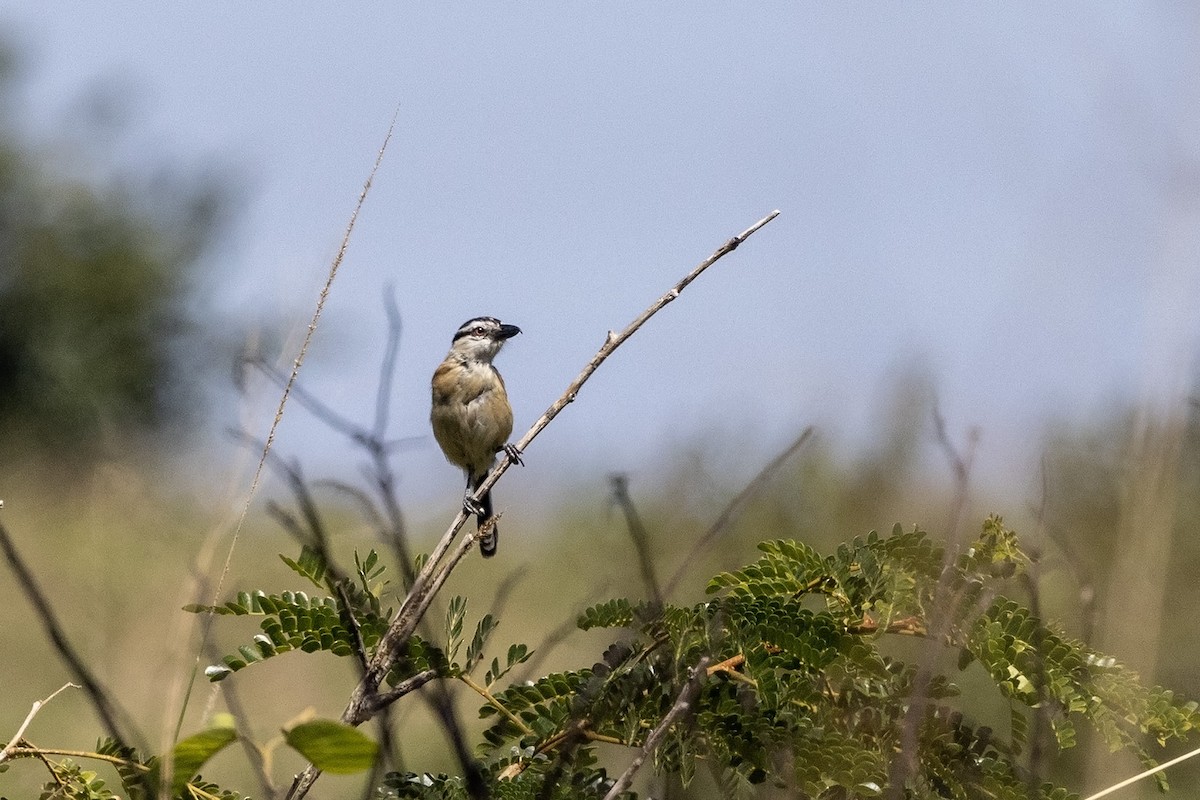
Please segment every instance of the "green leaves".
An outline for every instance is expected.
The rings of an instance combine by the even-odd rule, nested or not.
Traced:
[[[306,652],[327,651],[343,657],[353,654],[357,646],[356,633],[344,624],[339,601],[333,597],[311,598],[303,592],[285,592],[279,595],[267,595],[261,592],[239,593],[238,600],[219,607],[188,607],[194,611],[212,611],[221,614],[265,616],[260,625],[263,633],[255,636],[250,644],[239,646],[236,655],[225,655],[221,664],[208,667],[205,672],[211,681],[222,680],[232,673],[250,665],[283,653],[299,649]],[[358,620],[358,634],[368,648],[379,640],[385,626],[385,619],[369,616]]]
[[[324,558],[317,551],[306,544],[302,546],[302,551],[299,559],[293,560],[281,554],[279,558],[296,573],[306,578],[319,588],[325,588],[325,579],[328,568]]]
[[[371,769],[378,754],[378,745],[357,729],[333,720],[317,719],[297,724],[284,731],[286,743],[299,752],[311,763],[321,770],[335,774],[351,774]]]
[[[489,689],[516,666],[528,660],[534,653],[523,644],[511,644],[508,650],[504,667],[501,666],[498,658],[494,658],[485,676],[485,686]]]
[[[355,554],[356,572],[354,578],[335,578],[319,552],[305,545],[298,560],[279,556],[294,572],[331,592],[331,596],[313,597],[302,591],[287,591],[274,595],[259,591],[238,593],[236,599],[219,606],[189,605],[184,609],[194,613],[210,613],[229,616],[262,616],[261,633],[216,664],[205,668],[205,675],[213,682],[224,680],[232,673],[280,654],[297,650],[308,652],[326,651],[342,657],[358,654],[362,658],[380,640],[391,615],[390,609],[384,610],[380,596],[386,585],[378,580],[384,570],[373,549],[364,559]]]
[[[173,751],[172,796],[180,795],[193,777],[197,775],[204,764],[221,750],[238,739],[234,728],[216,727],[195,734],[177,743]],[[158,783],[152,771],[152,779],[154,786]]]
[[[627,599],[615,599],[587,609],[578,617],[577,626],[584,631],[596,628],[626,627],[632,624],[634,620],[634,612],[633,607]]]
[[[451,661],[455,660],[461,646],[461,640],[466,611],[466,600],[460,596],[456,596],[451,599],[448,607],[446,620],[447,650]]]
[[[68,759],[52,765],[53,780],[45,784],[38,800],[118,800],[118,796],[111,791],[97,772],[85,769]]]
[[[446,673],[457,678],[468,675],[484,660],[487,641],[500,623],[490,614],[486,614],[478,622],[461,664],[456,661],[462,645],[467,603],[461,596],[455,596],[449,602],[446,619],[448,664]],[[533,653],[523,644],[511,644],[503,667],[498,658],[494,658],[486,674],[484,688],[489,689],[515,666],[527,660]]]
[[[219,800],[243,800],[243,795],[217,786],[200,778],[199,772],[206,763],[238,738],[231,724],[218,724],[179,741],[172,750],[169,797],[184,800],[199,797],[210,797]],[[130,800],[149,800],[160,796],[164,780],[161,760],[157,757],[143,759],[133,747],[123,746],[110,738],[98,742],[97,753],[112,761],[119,777],[124,796]],[[104,783],[98,779],[91,782],[90,788],[80,785],[70,790],[45,796],[68,798],[108,798],[116,796],[106,790],[96,792]],[[67,772],[74,774],[79,771],[70,764]],[[86,777],[81,772],[77,777]]]
[[[1076,720],[1086,719],[1116,748],[1130,749],[1142,760],[1150,759],[1138,742],[1140,732],[1163,742],[1186,734],[1197,725],[1196,705],[1177,702],[1168,691],[1142,688],[1124,670],[1050,628],[1000,591],[1029,564],[1013,533],[995,516],[985,521],[978,539],[951,555],[919,529],[855,538],[824,557],[806,544],[783,540],[761,543],[758,561],[710,580],[711,600],[690,608],[666,607],[658,612],[619,598],[588,608],[578,619],[579,628],[626,628],[633,637],[618,654],[587,672],[565,673],[496,696],[535,735],[530,736],[501,716],[485,736],[495,747],[516,745],[537,752],[563,737],[583,718],[591,736],[615,738],[637,747],[666,711],[701,655],[715,662],[687,734],[674,733],[656,757],[660,767],[686,779],[697,761],[728,765],[730,786],[758,784],[773,777],[812,796],[875,797],[885,792],[898,754],[915,747],[905,785],[918,796],[1031,796],[1015,757],[1027,743],[1031,710],[1047,711],[1060,748],[1073,745]],[[960,694],[949,675],[923,673],[879,649],[887,636],[920,636],[928,647],[960,652],[959,670],[978,660],[1012,706],[1012,742],[1002,742],[988,729],[971,727],[946,701]],[[788,777],[777,773],[781,752],[798,770]],[[483,708],[482,717],[497,716],[495,709]],[[1051,786],[1038,796],[1059,796]]]
[[[337,721],[321,719],[308,719],[284,730],[284,741],[320,769],[335,774],[351,774],[371,769],[377,756],[378,746],[358,730]],[[170,797],[185,800],[200,797],[217,798],[221,800],[242,800],[242,795],[221,788],[200,778],[199,774],[204,765],[238,738],[233,726],[217,725],[192,735],[178,742],[172,750]],[[155,757],[142,762],[134,750],[107,739],[98,745],[98,753],[115,759],[125,796],[131,800],[147,800],[158,797],[164,779],[161,762]],[[45,797],[110,799],[115,797],[95,774],[81,770],[69,762],[63,762],[58,792]],[[62,792],[63,784],[71,784],[70,792]]]
[[[707,591],[712,594],[724,589],[737,596],[750,597],[798,595],[819,588],[819,578],[824,576],[826,563],[815,550],[804,544],[788,540],[762,542],[758,548],[766,554],[760,560],[737,571],[719,574],[708,583]]]
[[[685,714],[667,729],[652,757],[655,766],[686,784],[698,770],[712,771],[727,795],[746,793],[759,784],[776,784],[810,797],[877,798],[896,790],[915,798],[992,798],[1071,800],[1062,787],[1033,786],[1021,766],[1021,754],[1047,726],[1059,749],[1074,746],[1079,725],[1091,726],[1113,749],[1125,749],[1146,766],[1154,762],[1146,745],[1184,737],[1200,726],[1198,707],[1158,687],[1144,688],[1126,668],[1046,624],[1015,599],[1023,586],[1012,581],[1029,565],[1013,532],[991,516],[974,542],[950,552],[918,528],[853,538],[828,555],[789,539],[761,543],[757,561],[711,579],[707,601],[688,607],[655,605],[616,598],[584,610],[576,622],[581,629],[613,629],[618,639],[592,667],[553,673],[531,682],[500,688],[503,680],[532,654],[522,643],[487,661],[487,650],[499,622],[488,613],[471,625],[465,598],[452,597],[446,607],[444,644],[410,637],[387,683],[429,670],[462,681],[483,699],[485,779],[499,800],[604,797],[613,782],[596,764],[603,746],[640,747],[675,707],[686,685],[699,692]],[[245,593],[217,608],[194,608],[224,615],[261,615],[262,632],[210,670],[213,680],[288,650],[327,651],[346,656],[377,644],[390,616],[381,612],[378,557],[355,559],[355,575],[336,581],[314,552],[304,552],[288,565],[302,577],[330,588],[331,595]],[[321,769],[346,772],[366,769],[375,759],[376,745],[356,730],[332,721],[312,721],[288,729],[285,740]],[[1008,740],[962,716],[956,673],[974,668],[988,678],[993,692],[1009,703]],[[465,777],[391,772],[380,788],[380,798],[467,798]],[[194,753],[180,763],[189,770],[225,744],[213,734],[189,743]],[[898,636],[917,643],[917,649],[890,646]],[[482,684],[470,676],[488,662]],[[1036,712],[1048,726],[1030,724]]]

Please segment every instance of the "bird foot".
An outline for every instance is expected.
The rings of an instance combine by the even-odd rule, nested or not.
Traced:
[[[482,519],[485,513],[485,508],[482,502],[475,499],[469,495],[464,497],[463,504],[463,511],[469,516],[474,515]]]
[[[520,452],[514,444],[509,443],[504,445],[502,449],[513,463],[524,467],[524,464]]]

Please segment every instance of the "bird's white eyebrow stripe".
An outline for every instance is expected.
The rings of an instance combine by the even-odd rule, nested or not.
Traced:
[[[474,326],[478,323],[488,323],[500,326],[499,320],[493,317],[477,317],[469,320],[462,324],[451,341],[457,341],[458,339],[470,334]]]

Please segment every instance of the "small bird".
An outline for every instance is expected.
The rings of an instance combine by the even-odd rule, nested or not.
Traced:
[[[522,464],[519,451],[506,441],[512,432],[513,416],[503,379],[492,363],[506,341],[521,332],[517,326],[504,324],[494,317],[483,316],[468,320],[455,333],[449,353],[433,374],[431,422],[435,438],[448,461],[462,468],[467,475],[463,509],[469,514],[475,514],[480,530],[493,515],[490,490],[476,503],[471,496],[484,481],[495,463],[497,452],[504,450],[515,463]],[[488,534],[479,544],[482,555],[487,558],[496,554],[499,533],[494,524]]]

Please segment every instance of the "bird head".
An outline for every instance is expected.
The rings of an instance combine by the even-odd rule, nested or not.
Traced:
[[[483,316],[471,319],[462,324],[454,336],[452,342],[452,351],[469,358],[490,362],[501,349],[505,341],[522,332],[517,326],[502,323],[494,317]]]

